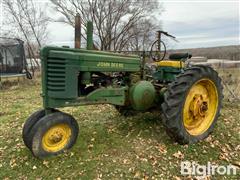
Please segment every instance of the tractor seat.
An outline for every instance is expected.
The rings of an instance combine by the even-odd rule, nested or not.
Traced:
[[[186,53],[173,53],[175,54],[170,54],[169,57],[170,60],[176,60],[187,59],[192,57],[192,54]]]

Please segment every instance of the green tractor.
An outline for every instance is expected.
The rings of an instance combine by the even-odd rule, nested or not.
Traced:
[[[92,22],[89,22],[87,27],[87,49],[77,49],[54,47],[46,47],[41,50],[42,76],[42,87],[43,109],[35,112],[26,121],[23,128],[23,140],[25,144],[31,151],[35,157],[42,158],[49,156],[58,154],[72,147],[77,140],[79,129],[77,121],[70,115],[60,111],[56,108],[74,106],[100,104],[112,104],[122,113],[133,110],[144,112],[154,108],[161,110],[162,114],[161,119],[169,135],[180,144],[195,143],[207,137],[213,129],[219,116],[223,96],[221,81],[216,71],[209,67],[205,66],[193,66],[185,62],[191,57],[188,53],[184,54],[171,54],[168,60],[162,60],[165,58],[159,56],[159,52],[151,50],[151,53],[155,62],[147,66],[143,57],[93,50]],[[158,41],[158,48],[162,42]]]

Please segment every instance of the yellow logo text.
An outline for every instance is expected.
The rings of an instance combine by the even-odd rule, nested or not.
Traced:
[[[123,63],[119,63],[107,62],[98,62],[97,67],[102,67],[117,68],[124,68],[124,64]]]

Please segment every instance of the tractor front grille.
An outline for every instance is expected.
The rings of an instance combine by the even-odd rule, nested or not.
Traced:
[[[53,91],[57,92],[61,91],[65,91],[65,77],[66,73],[65,69],[66,63],[65,59],[61,59],[57,58],[57,59],[52,58],[47,60],[47,90],[49,91]]]

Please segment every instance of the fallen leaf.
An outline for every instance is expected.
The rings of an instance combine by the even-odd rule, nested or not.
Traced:
[[[44,160],[43,162],[43,166],[44,164],[48,169],[49,167],[49,162]]]
[[[163,154],[166,154],[167,153],[166,146],[164,145],[159,145],[158,148],[159,152]]]
[[[127,159],[124,159],[123,162],[125,164],[129,164],[131,162]]]
[[[180,151],[179,151],[175,153],[174,152],[173,156],[179,159],[183,159],[184,158],[184,154]]]
[[[134,176],[134,178],[139,178],[140,177],[140,173],[141,172],[137,171]]]
[[[181,178],[176,176],[174,176],[173,179],[176,180],[181,180]]]
[[[93,148],[93,144],[89,144],[91,145],[88,145],[88,149],[92,149]]]
[[[224,160],[229,161],[228,156],[228,154],[226,153],[221,153],[219,156],[219,157],[220,160]]]
[[[17,166],[16,161],[16,159],[11,159],[10,162],[10,167],[13,168]]]

